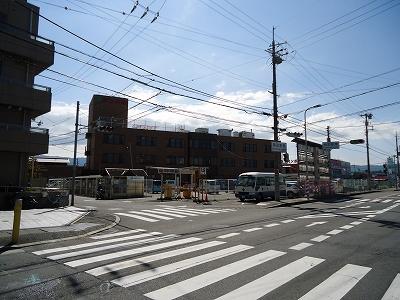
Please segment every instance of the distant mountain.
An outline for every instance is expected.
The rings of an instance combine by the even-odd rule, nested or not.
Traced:
[[[86,162],[86,157],[77,157],[77,166],[84,166]],[[71,165],[73,165],[73,158],[69,158],[70,164]]]
[[[351,165],[351,171],[354,172],[366,172],[367,168],[367,165]],[[383,172],[383,166],[381,165],[370,165],[371,171],[372,172]]]

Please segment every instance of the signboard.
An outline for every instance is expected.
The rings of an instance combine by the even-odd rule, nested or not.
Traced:
[[[287,143],[277,142],[272,142],[271,149],[272,152],[280,152],[287,153]]]
[[[201,167],[200,170],[200,174],[202,175],[206,175],[207,171],[207,168],[205,167]]]
[[[325,150],[339,149],[340,145],[339,146],[339,142],[322,142],[322,148]]]

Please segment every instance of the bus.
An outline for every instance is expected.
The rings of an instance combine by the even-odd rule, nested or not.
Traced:
[[[235,190],[235,194],[236,198],[239,198],[242,202],[248,199],[256,199],[257,201],[261,201],[267,198],[274,198],[275,182],[275,173],[249,172],[240,174],[236,183]],[[285,177],[281,174],[279,175],[280,187],[280,196],[286,196],[286,188]]]

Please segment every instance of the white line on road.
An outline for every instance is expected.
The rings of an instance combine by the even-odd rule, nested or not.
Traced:
[[[169,251],[138,258],[133,259],[106,265],[85,271],[92,275],[97,276],[136,266],[139,265],[143,265],[160,260],[177,256],[217,246],[226,243],[221,241],[212,241],[196,245]]]
[[[277,223],[273,223],[269,224],[263,226],[269,228],[272,227],[278,226],[281,224]]]
[[[327,279],[298,300],[316,300],[325,299],[328,294],[330,300],[339,300],[351,290],[372,268],[349,264],[348,264],[341,269],[333,274]]]
[[[151,213],[139,211],[129,211],[129,213],[137,214],[142,215],[149,217],[155,218],[158,219],[156,218],[163,220],[172,220],[173,218],[168,217],[159,215],[158,216],[155,212]]]
[[[336,230],[333,230],[327,233],[328,234],[332,235],[336,235],[344,231],[342,230],[334,229]]]
[[[126,235],[134,233],[143,232],[147,231],[143,229],[136,229],[134,230],[130,230],[126,231],[116,232],[108,234],[99,235],[95,236],[92,236],[91,239],[102,239],[119,236]]]
[[[230,233],[228,234],[222,235],[217,237],[217,238],[222,239],[223,239],[235,236],[240,235],[240,233]]]
[[[316,242],[321,242],[331,237],[326,235],[325,235],[321,235],[316,237],[310,240]]]
[[[112,282],[123,287],[129,287],[158,278],[181,271],[187,269],[212,261],[245,251],[253,248],[252,246],[242,245],[235,246],[216,251],[187,259],[173,263],[159,267],[150,269],[142,272],[125,276],[112,280]],[[166,299],[169,297],[166,295],[161,299]]]
[[[158,211],[159,211],[159,210],[168,212],[175,213],[182,215],[191,216],[197,216],[200,214],[196,214],[192,212],[187,212],[186,210],[184,211],[176,209],[168,208],[166,207],[162,209],[154,209]]]
[[[370,206],[365,206],[361,207],[358,208],[362,209],[367,209],[372,207]]]
[[[370,202],[378,202],[382,199],[375,199]]]
[[[359,225],[363,223],[359,221],[355,221],[349,224],[354,225]]]
[[[179,214],[172,211],[167,211],[163,209],[154,209],[155,212],[156,210],[156,212],[161,214],[162,213],[166,215],[175,217],[179,218],[183,218],[187,217],[187,215],[182,213],[179,213]],[[149,210],[143,210],[146,211],[151,211]],[[191,215],[190,213],[189,215]]]
[[[370,218],[365,217],[360,220],[364,221],[368,221]]]
[[[381,202],[386,203],[388,203],[394,200],[392,199],[388,199]]]
[[[261,298],[270,292],[276,289],[285,284],[291,280],[299,276],[324,261],[324,259],[310,257],[306,256],[283,267],[272,272],[222,296],[216,299],[219,300],[237,300],[246,299],[248,300]]]
[[[113,239],[99,241],[93,242],[74,245],[61,247],[53,248],[50,249],[33,252],[33,254],[40,255],[42,255],[57,252],[72,250],[76,249],[89,247],[94,246],[96,246],[109,243],[114,243],[118,242],[131,240],[143,238],[153,236],[160,235],[163,233],[157,232],[151,232],[149,233],[144,233],[136,235],[126,237],[122,237]],[[137,230],[133,230],[132,233],[139,232],[143,232],[142,228]]]
[[[289,249],[294,250],[295,250],[299,251],[304,249],[308,247],[314,245],[311,243],[307,243],[303,242],[289,248]]]
[[[110,211],[114,211],[123,210],[122,208],[109,208],[108,210]]]
[[[132,214],[124,213],[116,213],[116,215],[119,215],[133,218],[149,222],[158,222],[159,220],[148,218],[141,216]]]
[[[321,225],[327,223],[327,221],[324,221],[320,222],[314,222],[310,224],[306,225],[306,227],[311,227],[317,225]]]
[[[284,220],[280,222],[284,224],[290,223],[295,221],[296,220],[289,219],[288,220]]]
[[[251,232],[260,230],[263,228],[257,227],[256,228],[252,228],[243,230],[243,232]]]
[[[154,213],[162,215],[170,216],[180,218],[186,218],[186,216],[176,214],[172,213],[165,212],[161,211],[149,210],[141,210],[144,212]]]
[[[144,295],[152,299],[163,300],[174,299],[210,285],[214,283],[261,264],[285,254],[285,252],[271,250],[267,251],[236,262],[224,266],[202,274],[174,284],[165,287],[146,294]]]
[[[367,215],[367,218],[372,218],[376,216],[377,215]]]
[[[400,274],[397,274],[397,275],[391,284],[381,300],[396,300],[400,299]]]
[[[339,228],[343,229],[347,229],[345,230],[353,228],[355,226],[349,225],[345,225]]]
[[[127,256],[140,254],[142,253],[154,251],[166,248],[190,243],[195,242],[202,240],[203,239],[194,237],[178,240],[168,242],[154,245],[146,246],[138,248],[120,251],[93,257],[85,258],[72,261],[65,263],[67,266],[75,267],[97,262],[118,258],[121,258]]]

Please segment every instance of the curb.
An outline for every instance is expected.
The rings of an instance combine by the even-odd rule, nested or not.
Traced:
[[[15,249],[32,246],[45,244],[58,242],[60,241],[64,241],[76,239],[92,235],[112,228],[119,224],[121,220],[119,216],[114,214],[115,218],[115,219],[113,223],[102,228],[97,229],[83,234],[57,239],[47,240],[41,241],[22,244],[17,244],[8,246],[4,246],[2,247],[7,247],[11,249]]]

